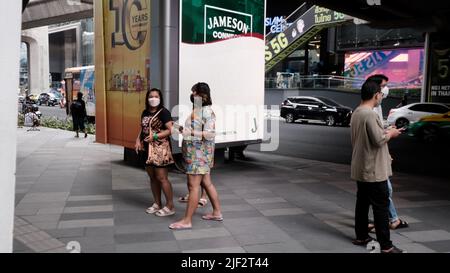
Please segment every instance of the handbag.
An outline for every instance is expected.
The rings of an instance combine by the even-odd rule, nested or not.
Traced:
[[[148,155],[146,163],[147,165],[162,166],[166,166],[174,163],[174,160],[172,154],[171,148],[171,144],[169,138],[165,138],[154,141],[149,142]],[[149,123],[150,136],[154,135],[151,126],[153,121],[159,114],[163,110],[161,109],[153,116]]]

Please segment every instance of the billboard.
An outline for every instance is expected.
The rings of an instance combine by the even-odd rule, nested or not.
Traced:
[[[80,80],[79,78],[80,84],[80,92],[83,93],[83,97],[86,102],[86,111],[88,116],[95,116],[95,106],[96,102],[95,100],[94,79],[94,67],[86,69],[81,70],[80,75]],[[75,95],[77,94],[74,91]]]
[[[422,88],[423,76],[424,49],[394,49],[392,50],[372,51],[354,52],[346,53],[345,58],[345,65],[344,76],[348,77],[364,79],[374,74],[384,74],[389,77],[391,87],[399,88],[418,89]]]
[[[139,124],[140,116],[145,106],[145,93],[150,87],[150,21],[150,0],[103,0],[94,2],[95,6],[96,30],[96,81],[97,103],[97,116],[106,116],[105,122],[97,127],[98,141],[120,145],[129,148],[134,147],[136,137],[140,129]]]
[[[265,28],[264,20],[265,16],[265,0],[245,0],[239,1],[217,0],[180,0],[180,34],[179,57],[179,99],[180,107],[179,116],[182,123],[188,116],[192,107],[190,100],[191,88],[196,82],[206,82],[210,85],[214,111],[217,117],[216,126],[216,143],[235,142],[262,139],[264,119],[263,111],[264,99],[264,58],[265,44],[264,40]]]
[[[429,87],[427,90],[428,97],[428,101],[433,102],[438,102],[443,103],[450,104],[450,75],[449,71],[450,63],[450,42],[439,41],[438,39],[431,41],[430,58],[430,62],[429,83]]]

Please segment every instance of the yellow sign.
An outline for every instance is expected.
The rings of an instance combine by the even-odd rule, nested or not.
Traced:
[[[104,0],[94,1],[95,7],[96,37],[96,89],[97,95],[96,116],[97,130],[97,142],[117,144],[132,149],[140,129],[140,116],[145,106],[145,92],[150,89],[150,47],[151,43],[150,30],[150,0]]]

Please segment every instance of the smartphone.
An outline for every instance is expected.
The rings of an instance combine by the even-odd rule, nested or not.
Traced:
[[[403,132],[407,130],[408,128],[408,126],[405,126],[399,129],[399,130]]]
[[[176,123],[175,124],[174,122],[173,127],[181,133],[183,130],[183,126],[180,125]]]

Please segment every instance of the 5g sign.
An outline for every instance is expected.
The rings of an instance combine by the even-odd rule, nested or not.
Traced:
[[[112,47],[124,45],[131,50],[137,50],[142,46],[147,36],[149,29],[149,22],[150,18],[149,11],[149,0],[109,0],[109,10],[115,12],[114,23],[115,24],[114,33],[112,33]]]

